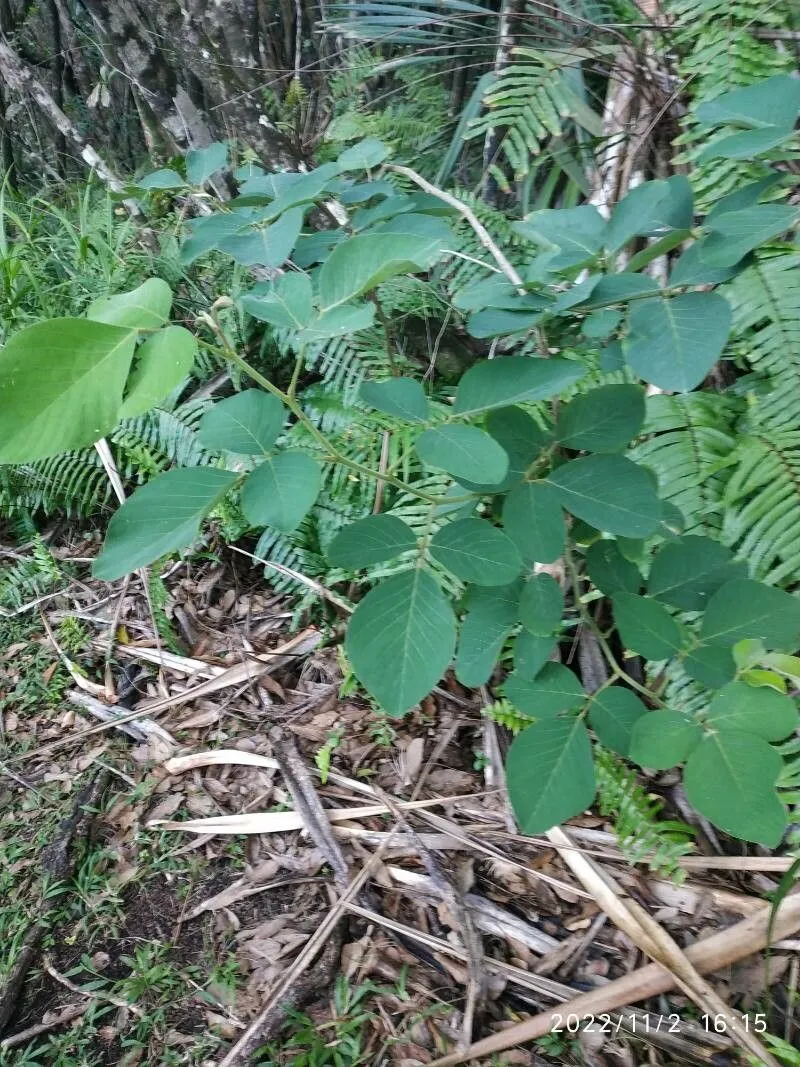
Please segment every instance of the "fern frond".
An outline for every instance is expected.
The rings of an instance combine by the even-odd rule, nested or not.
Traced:
[[[742,439],[736,450],[737,465],[730,477],[723,494],[724,516],[721,538],[743,559],[747,560],[755,577],[771,584],[791,585],[800,580],[800,540],[797,535],[797,518],[800,513],[800,431],[765,432]]]
[[[675,505],[684,517],[687,533],[701,533],[720,529],[723,521],[721,500],[726,480],[726,471],[736,444],[734,426],[736,418],[744,406],[741,400],[712,394],[692,393],[673,396],[657,395],[647,399],[647,416],[644,431],[649,436],[630,451],[631,458],[649,467],[658,479],[660,497]]]
[[[707,128],[698,122],[695,116],[696,105],[739,87],[746,86],[779,73],[792,71],[794,63],[789,51],[779,51],[772,43],[758,38],[752,31],[759,28],[790,29],[790,5],[763,5],[750,0],[670,0],[667,7],[675,25],[674,45],[680,58],[678,65],[679,74],[690,86],[692,102],[683,123],[683,132],[673,143],[687,147],[675,160],[690,164],[689,176],[700,208],[707,208],[737,186],[763,177],[770,172],[767,162],[700,157],[711,142]]]
[[[39,597],[55,590],[64,580],[61,568],[41,538],[36,534],[30,548],[30,554],[0,569],[0,608],[12,611]]]
[[[0,514],[11,516],[40,513],[46,516],[56,513],[64,513],[69,517],[86,517],[109,500],[111,492],[107,476],[97,453],[91,449],[63,453],[40,462],[0,468]]]
[[[680,822],[660,820],[663,803],[659,798],[647,793],[637,781],[635,773],[611,753],[596,745],[595,752],[595,767],[598,787],[597,804],[601,815],[613,818],[615,831],[620,849],[631,864],[646,862],[650,870],[681,883],[686,873],[680,867],[680,860],[693,850],[691,827]]]
[[[562,137],[575,124],[595,137],[602,134],[602,120],[585,102],[574,87],[575,81],[582,82],[580,67],[583,57],[580,53],[557,52],[549,53],[527,48],[516,48],[514,52],[515,61],[501,71],[484,96],[485,113],[471,122],[466,133],[466,140],[485,136],[491,130],[501,131],[499,154],[505,157],[517,181],[527,176],[550,140],[558,139],[559,152],[563,151]],[[553,161],[559,162],[557,152]]]
[[[753,401],[753,416],[761,427],[779,430],[796,428],[800,423],[800,255],[784,254],[761,260],[743,272],[725,287],[725,295],[733,310],[733,334],[737,348],[760,377],[768,379],[771,388],[769,392],[760,395]]]
[[[482,708],[482,714],[498,724],[505,727],[515,734],[529,726],[534,721],[532,717],[527,716],[516,708],[504,698]]]

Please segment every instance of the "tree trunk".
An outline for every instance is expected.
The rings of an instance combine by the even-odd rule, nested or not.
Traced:
[[[261,106],[262,87],[275,79],[262,68],[263,43],[260,34],[274,35],[274,26],[264,25],[257,5],[251,0],[163,0],[155,5],[151,0],[82,0],[99,34],[101,46],[113,63],[129,77],[142,118],[148,127],[151,139],[158,133],[167,149],[182,151],[217,139],[236,137],[251,145],[268,167],[297,165],[296,153],[285,136],[269,122]],[[293,71],[294,54],[285,57],[288,71]]]

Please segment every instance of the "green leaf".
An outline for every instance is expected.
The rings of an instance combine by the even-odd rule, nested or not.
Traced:
[[[613,455],[594,455],[575,459],[556,469],[548,477],[547,482],[558,490],[562,506],[572,514],[599,530],[632,538],[646,537],[654,531],[661,519],[661,504],[657,496],[651,477],[646,470],[624,457]]]
[[[455,666],[456,677],[465,686],[475,688],[488,682],[497,664],[504,642],[516,624],[520,589],[519,582],[494,588],[477,587],[470,589],[465,600],[466,613],[459,638]]]
[[[590,293],[579,302],[583,305],[582,309],[590,310],[597,305],[624,302],[648,293],[658,293],[660,289],[659,285],[652,279],[646,276],[630,272],[621,272],[596,278]],[[575,286],[571,292],[575,292],[579,287]]]
[[[746,638],[760,638],[768,649],[796,649],[800,643],[800,601],[788,593],[752,580],[740,579],[728,582],[715,592],[709,601],[701,627],[701,639],[707,643],[731,645]]]
[[[279,328],[299,330],[308,325],[313,316],[311,279],[305,274],[300,272],[288,272],[279,276],[270,292],[263,294],[250,293],[243,296],[240,302],[243,310],[260,321],[267,322]]]
[[[376,309],[373,304],[364,303],[357,305],[341,305],[324,313],[296,335],[295,341],[299,343],[322,340],[354,333],[371,326],[375,318]]]
[[[360,396],[365,403],[378,410],[406,421],[415,422],[426,422],[430,416],[428,401],[422,386],[418,381],[408,378],[393,378],[383,382],[364,382],[361,387]]]
[[[507,757],[506,771],[510,802],[521,829],[528,834],[542,833],[580,813],[590,806],[595,796],[596,786],[590,739],[586,728],[580,719],[554,719],[536,723],[522,731],[513,741]]]
[[[551,653],[557,642],[555,637],[551,636],[545,637],[537,636],[527,631],[523,631],[516,638],[514,644],[514,674],[524,680],[533,680],[540,672],[549,659]]]
[[[736,730],[757,735],[767,741],[781,741],[796,730],[800,717],[792,700],[771,688],[751,686],[742,681],[732,681],[716,693],[705,716],[705,722],[718,730]]]
[[[702,645],[686,653],[682,662],[686,674],[708,688],[713,689],[719,689],[734,678],[736,671],[736,666],[730,649],[726,646],[707,646]]]
[[[609,373],[614,373],[625,370],[625,361],[622,346],[619,341],[613,341],[601,350],[598,365],[599,370]]]
[[[564,597],[558,582],[549,574],[541,573],[532,577],[523,587],[519,604],[519,618],[525,628],[536,636],[547,636],[559,629],[564,610]]]
[[[91,320],[125,328],[142,329],[157,329],[165,324],[168,320],[172,304],[172,292],[168,284],[160,278],[152,278],[130,291],[99,299],[92,302],[86,312],[86,317]]]
[[[464,312],[478,311],[485,308],[491,308],[515,311],[538,311],[548,307],[551,302],[548,298],[539,294],[529,293],[521,294],[518,288],[501,275],[494,275],[469,284],[455,293],[453,297],[453,306]]]
[[[739,565],[733,562],[733,554],[729,548],[707,537],[690,535],[681,537],[661,547],[654,559],[648,581],[648,595],[685,611],[703,611],[707,605],[709,597],[721,586],[738,575]]]
[[[428,269],[438,258],[446,245],[438,231],[431,236],[413,233],[370,233],[357,235],[335,247],[319,271],[318,290],[321,309],[325,311],[347,302],[398,274],[417,273]]]
[[[117,423],[124,389],[134,353],[136,330],[78,318],[57,318],[32,324],[14,334],[0,351],[0,463],[25,463],[69,450],[87,447],[111,431]]]
[[[135,188],[147,190],[166,190],[186,187],[186,183],[182,177],[174,170],[169,168],[163,168],[150,173],[135,183]]]
[[[461,378],[452,412],[462,416],[518,403],[550,399],[571,386],[585,374],[585,368],[576,362],[556,358],[550,359],[523,357],[506,357],[481,361],[472,366]]]
[[[669,659],[681,649],[682,635],[678,624],[661,604],[651,599],[628,593],[617,593],[612,598],[615,623],[625,647],[651,660]]]
[[[391,154],[388,146],[376,138],[367,138],[345,150],[337,159],[338,167],[343,171],[353,170],[372,169],[384,161]]]
[[[687,228],[682,230],[672,230],[658,240],[651,243],[631,257],[628,263],[628,269],[632,272],[642,271],[651,263],[660,257],[667,255],[686,242],[692,235],[692,230]]]
[[[553,315],[557,315],[565,312],[579,305],[586,303],[593,298],[593,294],[600,284],[607,280],[606,276],[599,274],[591,274],[583,280],[560,292],[550,309]]]
[[[756,128],[771,125],[794,126],[800,106],[800,83],[787,75],[777,75],[741,89],[737,89],[700,104],[695,113],[699,121],[709,125],[722,123],[750,128]]]
[[[783,766],[781,756],[762,739],[750,733],[726,730],[708,736],[692,751],[684,770],[684,785],[688,800],[697,811],[726,833],[774,849],[780,842],[787,827],[787,813],[780,801],[774,787]]]
[[[519,576],[523,566],[521,557],[514,543],[500,530],[487,521],[476,518],[464,518],[450,523],[437,531],[430,543],[430,555],[442,566],[462,580],[484,586],[505,586]]]
[[[666,181],[647,181],[633,188],[614,207],[606,230],[604,242],[607,250],[616,251],[623,247],[631,238],[640,234],[646,234],[654,228],[657,209],[667,194]]]
[[[612,686],[597,693],[592,699],[588,716],[589,722],[603,745],[626,758],[629,754],[633,729],[637,721],[647,713],[647,709],[641,700],[630,690],[617,686]]]
[[[347,232],[337,229],[301,234],[298,240],[292,255],[292,260],[296,267],[305,270],[327,258],[333,248],[347,239]]]
[[[485,418],[485,429],[508,455],[509,465],[505,476],[499,483],[480,483],[462,478],[460,483],[466,488],[475,492],[503,493],[519,485],[529,467],[545,445],[551,443],[552,437],[547,431],[542,430],[526,412],[516,406],[492,410]]]
[[[736,187],[733,192],[729,193],[715,201],[704,220],[706,226],[711,226],[714,220],[720,216],[729,212],[738,211],[757,205],[764,193],[773,189],[777,184],[782,182],[782,175],[778,171],[774,171],[768,176],[757,181]]]
[[[534,719],[550,718],[578,707],[588,698],[575,674],[560,663],[548,661],[533,680],[524,679],[513,672],[505,681],[503,691],[509,701],[524,714]]]
[[[417,539],[413,531],[398,517],[388,514],[377,514],[348,525],[340,530],[329,546],[327,553],[329,559],[334,566],[355,570],[396,558],[400,554],[416,547]]]
[[[477,339],[487,339],[526,331],[538,323],[543,317],[543,312],[535,311],[516,311],[494,308],[489,308],[470,314],[466,324],[467,334]]]
[[[519,549],[525,562],[552,562],[560,557],[564,550],[565,538],[565,521],[557,491],[545,482],[522,484],[508,494],[503,505],[503,518],[505,531]]]
[[[115,580],[168,554],[187,547],[197,537],[202,518],[210,512],[237,480],[237,474],[208,467],[172,469],[157,476],[137,490],[112,517],[102,551],[93,564],[92,576],[109,581]]]
[[[321,487],[321,470],[317,461],[304,452],[292,451],[269,457],[248,475],[241,490],[241,506],[246,519],[254,526],[267,525],[286,533],[296,529],[315,502]]]
[[[800,684],[800,657],[776,653],[771,653],[763,656],[763,665],[789,678],[796,686]],[[737,650],[734,649],[734,656]]]
[[[456,643],[456,620],[449,602],[429,573],[416,568],[386,580],[374,587],[358,605],[350,621],[345,642],[346,653],[358,678],[368,691],[389,714],[401,715],[425,697],[438,682],[451,663]]]
[[[745,669],[766,662],[768,655],[765,647],[760,640],[752,639],[744,639],[734,644],[730,650],[738,669]],[[772,661],[777,658],[773,653],[769,657]]]
[[[586,552],[587,570],[593,585],[607,596],[622,592],[637,594],[643,582],[642,575],[634,563],[624,557],[616,541],[602,539],[590,545]]]
[[[198,439],[204,447],[214,451],[227,451],[248,455],[269,454],[282,429],[286,418],[286,412],[280,400],[271,394],[257,389],[248,389],[216,403],[204,413],[198,428]]]
[[[648,713],[637,720],[632,727],[629,757],[641,766],[657,770],[665,770],[685,761],[702,739],[702,731],[699,725],[691,719],[670,709],[663,709]]]
[[[485,432],[475,427],[458,425],[445,425],[425,431],[416,441],[415,448],[420,458],[427,466],[444,470],[458,480],[463,478],[483,483],[494,484],[501,482],[507,473],[509,464],[508,455],[498,443]]]
[[[775,690],[781,694],[785,694],[787,689],[787,683],[786,679],[776,672],[762,669],[752,669],[744,672],[740,675],[741,681],[753,687],[767,687]]]
[[[621,311],[611,308],[607,308],[592,313],[583,320],[581,332],[583,336],[589,339],[604,340],[613,334],[622,321],[623,315]]]
[[[569,449],[602,452],[615,451],[623,447],[640,432],[645,416],[644,391],[640,386],[622,384],[601,386],[579,396],[562,408],[555,429],[556,438]]]
[[[793,127],[770,125],[759,129],[747,130],[717,139],[710,140],[697,156],[695,161],[700,162],[715,158],[750,159],[780,145],[794,135]]]
[[[559,249],[560,254],[554,257],[550,264],[550,269],[556,271],[579,265],[593,258],[602,249],[605,237],[606,221],[594,206],[584,205],[579,207],[564,209],[544,209],[530,214],[521,222],[516,223],[513,228],[524,237],[537,242],[552,245]]]
[[[190,184],[197,186],[201,186],[217,171],[227,167],[228,153],[227,145],[222,142],[215,142],[205,147],[188,151],[185,158],[187,178]]]
[[[255,209],[246,208],[233,211],[219,212],[212,215],[189,220],[187,224],[191,234],[182,243],[180,253],[180,261],[183,266],[188,266],[201,256],[218,246],[218,242],[224,237],[234,234],[256,218]]]
[[[691,227],[693,215],[693,199],[691,187],[684,176],[676,176],[672,179],[645,182],[635,187],[615,206],[606,232],[605,245],[611,252],[620,249],[633,237],[639,235],[659,237],[671,230],[683,230]]]
[[[675,391],[688,391],[700,384],[723,351],[731,328],[732,316],[730,305],[720,294],[691,292],[667,299],[646,299],[632,305],[629,321],[629,334],[624,347],[627,363],[641,378],[663,389]]]
[[[374,206],[362,208],[354,213],[351,220],[352,229],[357,232],[367,229],[379,222],[395,217],[399,214],[410,212],[414,209],[414,203],[411,197],[402,195],[396,195],[387,197]]]
[[[217,243],[217,248],[232,257],[236,263],[246,266],[280,267],[289,257],[296,243],[303,225],[303,208],[297,207],[286,211],[271,225],[255,225],[231,234],[222,236]]]
[[[722,268],[712,267],[702,259],[701,252],[703,242],[697,240],[677,259],[672,268],[669,278],[669,286],[675,286],[709,284],[720,284],[733,278],[737,274],[737,269],[728,267]]]
[[[135,354],[133,369],[128,379],[123,402],[119,412],[120,418],[128,418],[142,414],[155,406],[184,381],[191,371],[197,356],[197,341],[189,331],[179,326],[170,326],[152,334],[140,345]]]
[[[552,442],[552,435],[541,428],[528,414],[518,407],[509,407],[492,410],[485,418],[485,429],[508,455],[509,465],[505,476],[499,483],[479,483],[471,480],[461,479],[461,484],[470,491],[481,492],[502,493],[519,485],[528,468],[544,447]]]
[[[326,163],[306,173],[293,172],[267,175],[250,180],[243,185],[240,196],[233,201],[234,207],[248,203],[262,203],[271,200],[266,217],[277,218],[298,205],[306,205],[318,199],[333,180],[340,174],[338,163]]]
[[[778,204],[753,205],[738,211],[730,211],[715,217],[708,225],[712,233],[701,242],[699,253],[701,260],[712,267],[723,268],[733,266],[748,253],[762,244],[782,235],[796,223],[798,216],[797,208]]]

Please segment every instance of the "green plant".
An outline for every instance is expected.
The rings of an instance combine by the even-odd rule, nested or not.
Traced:
[[[387,714],[403,715],[426,696],[450,667],[465,686],[487,684],[506,646],[514,668],[499,689],[521,728],[509,751],[506,776],[517,819],[528,833],[540,832],[588,807],[598,790],[591,736],[616,755],[657,771],[681,765],[688,799],[717,827],[772,847],[784,836],[788,813],[776,786],[784,766],[777,744],[795,732],[799,714],[785,687],[800,638],[800,602],[775,584],[782,540],[762,553],[740,550],[774,514],[762,494],[760,515],[728,538],[725,498],[741,459],[719,447],[718,435],[742,407],[775,445],[765,413],[784,401],[763,390],[762,368],[778,356],[742,352],[736,338],[757,336],[773,305],[741,313],[736,287],[745,270],[768,269],[798,224],[797,208],[763,201],[764,183],[739,187],[701,217],[686,177],[647,181],[631,190],[606,219],[592,206],[533,211],[496,242],[471,209],[403,168],[387,164],[387,146],[369,138],[309,173],[257,175],[221,211],[194,221],[183,258],[217,250],[244,264],[287,269],[243,295],[239,304],[294,358],[286,379],[266,376],[240,353],[227,325],[228,298],[198,317],[209,342],[249,387],[207,407],[196,430],[211,463],[162,471],[135,492],[113,518],[93,574],[110,581],[192,543],[203,520],[233,493],[248,525],[262,534],[261,549],[311,522],[331,608],[349,616],[344,648],[355,677]],[[185,327],[169,325],[170,287],[154,278],[135,289],[91,304],[87,317],[36,323],[13,336],[0,355],[0,372],[15,403],[0,413],[0,461],[23,462],[86,446],[177,387],[197,353],[197,340]],[[744,136],[754,156],[788,143],[800,104],[799,83],[780,75],[697,108],[698,122],[739,132],[708,138],[707,152],[730,151],[729,138]],[[420,361],[402,345],[404,324],[386,315],[411,274],[417,289],[445,294],[467,340],[465,365],[437,379],[435,351]],[[709,514],[703,463],[679,470],[671,409],[679,409],[683,433],[705,403],[709,427],[716,514]],[[577,672],[551,658],[562,637],[577,628],[591,636],[606,663],[606,682],[587,692]],[[371,354],[334,404],[305,380],[309,372],[329,373],[332,345]],[[749,365],[726,394],[696,393],[720,358]],[[304,233],[307,211],[334,198],[338,228]],[[653,260],[681,248],[663,287],[646,272]],[[64,377],[43,388],[31,385],[59,351]],[[187,190],[182,176],[161,170],[142,184]],[[337,519],[323,517],[336,499],[348,501]],[[645,399],[645,385],[678,394]],[[779,96],[782,111],[768,121],[770,102]],[[644,661],[642,676],[627,667],[633,656]]]
[[[620,848],[631,863],[646,862],[651,870],[680,882],[686,877],[680,866],[680,859],[692,851],[693,829],[684,823],[659,818],[663,803],[658,797],[648,795],[636,779],[635,774],[610,752],[595,749],[595,765],[598,787],[598,809],[602,815],[612,817],[615,832]]]
[[[341,745],[344,735],[344,729],[340,727],[329,732],[326,741],[320,747],[315,754],[315,763],[320,773],[321,783],[326,784],[330,767],[331,758],[335,750]]]

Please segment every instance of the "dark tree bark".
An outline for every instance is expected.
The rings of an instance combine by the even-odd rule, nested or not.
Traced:
[[[205,145],[214,139],[235,136],[249,144],[269,166],[296,166],[296,155],[286,137],[269,122],[261,106],[261,87],[275,78],[272,70],[265,70],[262,32],[272,39],[278,27],[264,23],[254,0],[220,0],[214,4],[201,0],[164,0],[156,5],[149,0],[82,0],[94,23],[99,44],[130,81],[142,119],[153,140],[157,134],[167,147],[180,150]],[[281,58],[272,50],[271,64]]]
[[[303,143],[313,144],[316,131],[288,135],[269,121],[267,104],[283,97],[298,74],[307,90],[325,89],[323,41],[314,31],[322,0],[113,0],[43,0],[34,6],[22,0],[0,0],[0,31],[13,54],[72,128],[70,134],[40,102],[32,108],[30,87],[22,90],[17,69],[6,72],[0,62],[0,166],[34,174],[80,167],[83,154],[72,133],[93,146],[121,174],[129,173],[149,155],[162,158],[232,136],[252,148],[268,168],[297,166],[303,159]]]

